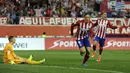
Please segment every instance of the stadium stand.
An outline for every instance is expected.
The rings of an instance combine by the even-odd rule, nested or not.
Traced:
[[[111,11],[105,8],[107,4],[106,3],[107,0],[4,0],[0,0],[0,16],[7,16],[9,20],[9,23],[12,24],[18,24],[19,22],[20,15],[21,16],[36,16],[53,17],[81,17],[85,15],[86,13],[91,15],[91,17],[98,17],[100,15],[100,11],[107,11],[107,14],[109,18],[116,17],[120,18],[122,17],[126,18],[124,17],[130,17],[130,10],[119,10],[121,9],[116,10],[114,6],[112,7]],[[124,1],[128,1],[130,0],[126,0]],[[108,0],[109,1],[111,0]]]

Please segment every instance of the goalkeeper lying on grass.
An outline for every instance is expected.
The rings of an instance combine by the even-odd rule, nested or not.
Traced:
[[[5,47],[4,50],[4,58],[3,56],[4,60],[4,63],[7,64],[25,64],[23,63],[32,64],[41,64],[45,62],[45,59],[38,61],[33,61],[32,58],[33,58],[31,54],[30,57],[28,59],[20,57],[15,54],[13,50],[13,45],[15,42],[16,41],[14,36],[11,36],[8,38],[9,42]]]

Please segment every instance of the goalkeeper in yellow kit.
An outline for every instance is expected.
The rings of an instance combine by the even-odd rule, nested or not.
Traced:
[[[41,64],[45,62],[45,59],[38,61],[33,61],[32,58],[33,58],[30,54],[30,57],[28,59],[20,57],[15,54],[13,49],[13,45],[15,42],[16,41],[14,36],[11,36],[8,38],[9,42],[5,47],[4,50],[4,58],[3,56],[4,60],[4,63],[7,64],[27,64],[25,63],[30,64]]]

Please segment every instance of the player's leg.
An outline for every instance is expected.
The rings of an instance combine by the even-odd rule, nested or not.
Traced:
[[[33,56],[31,54],[28,59],[28,60],[32,60],[33,58]]]
[[[81,56],[83,56],[86,52],[84,45],[83,40],[76,40],[80,53]]]
[[[83,46],[84,47],[80,48],[80,55],[83,56],[86,52],[86,48]]]
[[[38,61],[36,61],[32,60],[32,56],[30,54],[30,57],[28,59],[20,57],[14,60],[15,64],[26,64],[24,63],[31,64],[40,64],[45,62],[45,59]]]
[[[17,64],[21,64],[25,63],[25,58],[20,57],[15,59],[14,58],[14,63]]]
[[[24,64],[26,59],[27,58],[23,58],[19,56],[17,57],[19,58],[14,59],[14,63],[17,64]],[[32,60],[33,56],[31,54],[27,60]]]
[[[28,60],[32,60],[33,58],[33,56],[31,54],[28,58]],[[18,55],[19,59],[23,59],[23,58],[19,56]]]
[[[93,44],[93,51],[96,51],[96,44],[98,43],[96,39]]]
[[[89,51],[90,47],[87,47],[85,57],[84,55],[83,66],[87,66],[86,62],[88,61],[90,53],[90,49]]]
[[[101,56],[103,49],[103,47],[100,47],[99,51],[99,55],[97,60],[98,62],[101,61]]]
[[[101,56],[103,51],[103,47],[105,43],[105,39],[100,38],[99,42],[100,46],[99,51],[99,55],[97,61],[100,61],[101,60]]]
[[[24,58],[20,58],[19,60],[15,60],[15,63],[18,64],[41,64],[45,62],[45,59],[38,61],[31,60]]]
[[[45,62],[45,59],[38,61],[31,60],[25,59],[25,63],[30,64],[41,64]]]
[[[91,56],[92,57],[94,57],[96,53],[96,46],[99,41],[99,37],[96,36],[94,39],[93,47],[91,48],[93,48],[93,52]]]
[[[90,53],[91,46],[88,38],[86,38],[85,37],[84,42],[86,49],[86,53],[84,57],[83,63],[83,67],[84,66],[88,65],[85,63],[88,61]]]

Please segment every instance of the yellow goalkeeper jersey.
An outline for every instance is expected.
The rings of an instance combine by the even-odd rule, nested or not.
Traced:
[[[3,59],[4,57],[4,63],[10,63],[10,60],[15,60],[16,59],[16,55],[13,50],[13,45],[10,43],[6,44],[6,45],[4,49],[4,54]]]

